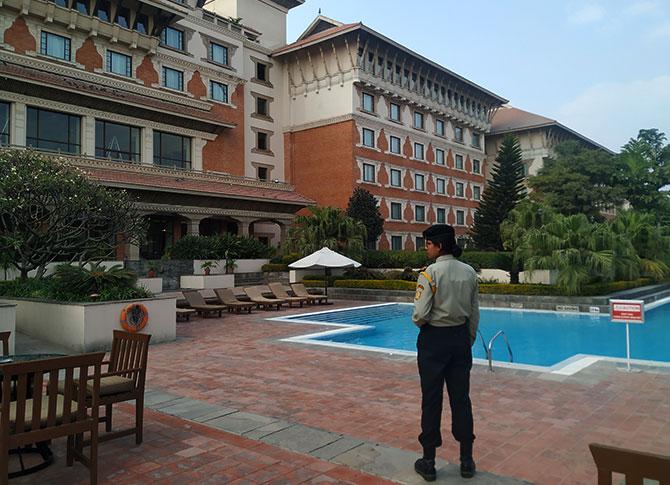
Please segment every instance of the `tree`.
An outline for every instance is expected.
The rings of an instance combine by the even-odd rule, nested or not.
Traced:
[[[619,182],[623,188],[623,195],[635,210],[655,213],[657,221],[668,220],[670,216],[670,203],[667,192],[660,190],[670,183],[670,144],[664,145],[666,138],[665,134],[656,129],[644,129],[639,131],[637,138],[631,140],[623,146],[620,156],[622,168]]]
[[[585,148],[581,143],[574,141],[566,141],[554,146],[554,156],[545,159],[543,167],[536,176],[530,178],[531,198],[548,205],[563,215],[585,214],[592,221],[602,220],[601,210],[619,206],[624,200],[624,189],[617,183],[621,167],[619,159],[603,150],[593,150]]]
[[[346,215],[363,223],[367,230],[367,236],[365,242],[366,249],[374,249],[378,238],[382,234],[384,221],[379,210],[378,202],[370,192],[363,188],[357,187],[353,192],[349,200]]]
[[[27,278],[28,272],[36,269],[38,278],[42,277],[48,264],[56,261],[85,263],[110,257],[118,244],[139,243],[144,234],[144,221],[135,208],[134,203],[124,191],[108,189],[95,183],[87,178],[84,172],[59,159],[45,156],[29,150],[10,150],[0,152],[0,252],[4,253],[9,264],[19,270],[22,278]]]
[[[344,253],[353,258],[361,258],[366,236],[366,227],[360,221],[347,216],[341,209],[332,207],[314,207],[310,209],[313,215],[305,216],[298,216],[295,221],[296,225],[290,231],[288,245],[290,249],[305,255],[320,249],[325,246],[331,249]]]
[[[517,203],[525,197],[525,192],[521,151],[518,140],[514,136],[509,135],[504,138],[497,156],[495,165],[492,170],[492,179],[483,192],[479,208],[475,215],[471,236],[476,247],[481,250],[502,250],[503,246],[500,234],[500,225]]]

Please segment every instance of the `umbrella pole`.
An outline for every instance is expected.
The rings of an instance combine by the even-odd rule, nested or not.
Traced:
[[[328,272],[329,274],[328,268],[324,268],[325,278],[324,283],[325,281],[325,295],[327,298],[328,282]]]

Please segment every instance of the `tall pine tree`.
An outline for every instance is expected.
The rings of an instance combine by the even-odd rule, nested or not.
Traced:
[[[378,238],[382,234],[384,221],[379,210],[378,202],[370,192],[358,186],[353,192],[349,200],[346,215],[354,219],[360,220],[364,224],[367,229],[367,235],[365,245],[366,249],[374,249]]]
[[[514,207],[525,197],[526,191],[524,184],[523,166],[520,146],[517,138],[508,134],[503,140],[492,170],[492,178],[484,190],[480,204],[474,219],[474,224],[471,230],[471,236],[477,249],[484,250],[503,250],[500,232],[500,225]]]

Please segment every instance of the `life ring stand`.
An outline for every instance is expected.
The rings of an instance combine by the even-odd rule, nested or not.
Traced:
[[[148,322],[149,315],[148,310],[144,305],[138,303],[134,303],[128,305],[122,309],[120,320],[123,329],[131,333],[135,333],[140,331],[145,327]]]

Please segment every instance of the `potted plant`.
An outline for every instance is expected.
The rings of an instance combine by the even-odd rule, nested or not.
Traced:
[[[225,253],[225,270],[227,274],[233,273],[235,268],[237,267],[236,260],[236,259],[232,257],[230,253],[227,250]]]
[[[156,274],[161,271],[157,262],[150,262],[148,263],[147,276],[149,278],[154,278],[158,275]]]
[[[201,265],[201,269],[203,269],[205,275],[210,275],[211,269],[217,266],[217,263],[214,261],[204,261]]]

